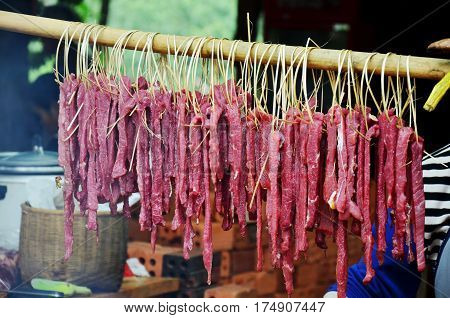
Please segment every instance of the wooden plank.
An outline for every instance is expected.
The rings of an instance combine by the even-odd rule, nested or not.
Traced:
[[[115,297],[145,298],[154,297],[165,294],[177,291],[179,290],[179,280],[175,278],[157,277],[146,278],[144,277],[126,277],[123,281],[121,288],[117,293],[104,293],[94,294],[90,297],[106,298]]]

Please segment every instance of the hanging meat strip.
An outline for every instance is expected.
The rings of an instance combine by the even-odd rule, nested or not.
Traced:
[[[73,184],[73,167],[71,149],[70,145],[71,140],[67,138],[75,127],[68,131],[68,127],[74,114],[72,110],[76,100],[76,92],[78,85],[75,76],[70,76],[60,85],[59,106],[59,111],[58,124],[59,132],[58,136],[59,164],[64,170],[64,186],[63,190],[64,194],[65,214],[64,228],[65,234],[65,260],[69,259],[72,253],[73,247],[73,231],[74,205],[73,196],[75,190]]]
[[[99,79],[101,87],[100,86],[96,96],[96,124],[97,130],[96,135],[98,139],[98,159],[100,168],[97,172],[99,177],[98,181],[100,184],[100,193],[103,198],[108,201],[111,200],[111,192],[110,185],[108,182],[108,150],[106,134],[108,130],[109,114],[111,106],[111,95],[109,92],[110,89],[107,84],[108,80],[102,76]]]
[[[215,188],[216,188],[217,179],[222,180],[224,171],[220,163],[220,132],[222,131],[219,122],[221,118],[223,111],[223,106],[222,102],[221,102],[223,98],[221,90],[219,86],[216,86],[214,90],[215,94],[214,96],[217,102],[211,107],[210,112],[209,133],[210,131],[209,141],[210,139],[209,158],[209,163],[211,171],[211,179]]]
[[[416,256],[418,271],[421,272],[425,269],[425,258],[424,235],[425,213],[425,200],[422,167],[423,143],[423,138],[413,136],[413,140],[410,145],[411,149],[411,178],[412,205],[414,224],[414,240],[416,247]]]
[[[323,117],[323,113],[314,113],[313,117],[313,121],[310,125],[307,144],[307,160],[308,192],[307,217],[306,220],[306,229],[312,229],[316,223],[316,217],[319,206],[319,179],[320,175],[319,171],[320,157],[320,146],[322,135]]]
[[[162,104],[161,126],[162,150],[164,160],[162,161],[163,169],[163,213],[169,213],[170,205],[170,199],[172,191],[172,187],[171,178],[175,176],[174,159],[174,149],[176,125],[176,120],[173,112],[171,100],[171,94],[167,92],[161,92],[160,101]]]
[[[282,133],[284,137],[284,141],[281,150],[281,202],[280,225],[282,233],[282,241],[281,250],[285,253],[290,250],[290,239],[293,220],[294,194],[294,179],[292,178],[294,170],[294,152],[295,148],[294,141],[294,125],[290,122],[293,122],[296,116],[294,113],[294,109],[291,109],[286,118],[287,121],[282,129]]]
[[[387,212],[386,203],[385,180],[385,172],[384,168],[385,164],[386,136],[388,120],[384,112],[378,116],[379,130],[380,131],[377,145],[376,164],[376,181],[377,185],[376,196],[377,240],[377,258],[380,265],[383,264],[384,258],[384,254],[386,250],[386,226]]]
[[[178,133],[178,173],[179,177],[177,185],[177,191],[179,198],[180,202],[183,206],[187,205],[187,162],[186,158],[187,154],[186,121],[186,96],[184,92],[178,94],[177,100],[178,116],[178,123],[177,127]]]
[[[401,127],[398,132],[398,138],[396,150],[395,167],[395,196],[396,200],[395,213],[395,234],[396,236],[395,245],[392,253],[395,259],[402,259],[404,255],[404,244],[406,232],[407,210],[407,198],[406,194],[407,178],[407,163],[409,144],[414,130],[410,127]]]
[[[161,121],[161,117],[165,109],[165,104],[163,100],[163,92],[155,91],[151,106],[150,127],[152,133],[150,137],[151,164],[152,180],[152,191],[151,195],[152,207],[152,222],[153,226],[164,225],[163,212],[163,191],[164,187],[163,178],[163,153],[162,142]]]
[[[111,198],[109,204],[110,209],[112,214],[115,215],[117,212],[117,205],[119,198],[122,193],[124,202],[123,210],[123,214],[127,217],[131,217],[131,213],[128,203],[126,206],[125,201],[128,201],[128,194],[126,193],[126,189],[121,189],[121,186],[117,180],[113,180],[112,173],[113,169],[116,159],[117,154],[116,143],[116,130],[112,129],[107,139],[107,171],[105,175],[105,181],[106,187],[110,188],[110,192]],[[117,87],[114,82],[110,81],[108,86],[111,92],[111,109],[110,107],[107,129],[114,126],[117,117],[118,111],[118,98],[119,92]]]
[[[364,246],[364,259],[366,266],[366,274],[362,282],[366,284],[370,282],[375,274],[372,265],[372,250],[373,246],[372,225],[370,217],[370,168],[371,162],[370,145],[372,138],[377,138],[379,134],[379,127],[375,124],[369,128],[365,136],[364,149],[359,149],[360,152],[364,150],[364,164],[363,193],[363,203],[361,211],[363,218],[361,235]]]
[[[394,194],[395,196],[395,170],[394,166],[395,162],[398,133],[397,123],[399,119],[394,115],[390,114],[387,120],[388,122],[386,128],[385,142],[386,148],[386,159],[384,167],[384,170],[386,185],[387,208],[393,209],[395,201]]]
[[[126,125],[128,120],[127,115],[132,109],[135,105],[132,95],[131,83],[130,79],[126,76],[122,76],[119,80],[119,98],[118,102],[119,114],[119,120],[117,124],[117,130],[119,135],[118,144],[118,151],[115,164],[113,168],[112,175],[113,178],[117,178],[123,176],[127,171],[125,164],[127,153],[127,146],[128,140],[127,136]]]
[[[337,129],[337,151],[338,173],[338,178],[337,191],[335,203],[336,203],[336,208],[339,213],[339,219],[348,219],[346,212],[347,194],[346,196],[347,188],[347,162],[348,154],[347,156],[346,127],[346,119],[345,121],[346,112],[342,107],[336,108],[335,117]]]
[[[306,227],[307,204],[308,192],[307,159],[306,161],[307,154],[307,150],[306,146],[307,144],[309,124],[302,119],[300,119],[299,127],[296,131],[297,135],[295,136],[296,148],[296,169],[298,169],[295,174],[298,179],[296,191],[298,194],[296,198],[296,212],[294,224],[295,230],[295,247],[294,260],[299,260],[301,253],[307,252],[308,244],[306,233]]]
[[[212,219],[210,201],[210,183],[209,152],[208,146],[209,144],[209,136],[208,131],[206,127],[209,127],[208,122],[207,121],[203,127],[203,135],[205,139],[202,144],[203,175],[204,190],[205,196],[205,217],[204,224],[203,241],[204,245],[203,250],[203,260],[205,268],[208,274],[208,278],[207,282],[210,286],[212,278],[211,276],[212,268],[213,251],[212,234]]]
[[[78,137],[79,157],[79,169],[80,183],[81,185],[80,190],[77,194],[77,198],[80,203],[80,211],[82,215],[85,215],[87,208],[87,162],[88,158],[87,147],[87,125],[88,111],[90,108],[88,95],[87,91],[88,89],[85,83],[81,82],[78,90],[77,97],[77,105],[79,110],[78,119],[79,125],[77,139]],[[59,152],[59,157],[61,157],[61,149]],[[60,101],[61,103],[61,96]],[[59,139],[59,133],[58,136]]]
[[[267,118],[262,118],[261,124],[262,128],[261,133],[262,140],[261,147],[261,154],[260,158],[261,166],[263,171],[260,180],[260,184],[263,189],[268,189],[270,186],[270,182],[268,176],[268,172],[269,166],[268,168],[269,145],[269,137],[271,130],[270,118],[266,117]]]
[[[172,222],[172,230],[176,230],[181,224],[185,224],[185,215],[184,211],[187,205],[187,165],[186,158],[187,152],[186,127],[186,96],[184,91],[176,94],[177,124],[177,139],[175,155],[175,165],[176,171],[175,184],[176,188],[175,195],[175,213]]]
[[[281,196],[281,210],[280,214],[281,240],[282,268],[286,289],[288,296],[291,296],[293,291],[293,272],[294,268],[291,250],[292,227],[293,221],[293,211],[295,200],[294,188],[295,184],[294,179],[292,178],[294,170],[293,162],[295,154],[294,124],[293,123],[297,114],[298,110],[291,108],[286,117],[287,120],[282,130],[284,141],[281,150],[281,187],[282,191]]]
[[[365,159],[364,157],[365,153],[364,148],[365,140],[364,136],[366,135],[369,121],[369,117],[371,110],[369,107],[361,106],[359,108],[361,114],[360,118],[360,122],[358,138],[357,153],[357,160],[356,183],[356,202],[361,212],[364,204],[363,202],[364,192],[364,165]],[[354,219],[352,221],[351,230],[353,234],[360,236],[361,234],[361,221]]]
[[[332,235],[334,228],[335,211],[332,210],[329,205],[325,199],[324,193],[324,189],[326,168],[326,158],[328,154],[328,147],[327,142],[328,136],[323,136],[320,146],[320,150],[319,179],[319,205],[317,218],[316,225],[317,225],[315,233],[316,244],[319,248],[323,249],[327,249],[326,238],[327,235]],[[324,120],[326,123],[329,122],[329,114],[326,114]],[[336,143],[336,136],[334,136],[334,143]],[[335,180],[336,183],[336,177]]]
[[[347,178],[346,182],[347,188],[346,194],[347,198],[346,208],[349,214],[359,221],[363,220],[362,219],[361,212],[356,203],[354,199],[355,189],[356,156],[357,152],[358,133],[360,122],[360,113],[354,109],[346,118],[346,125],[347,129],[346,133],[347,139],[347,148],[348,162]]]
[[[96,174],[97,168],[97,160],[98,141],[96,133],[97,129],[96,125],[97,107],[96,90],[92,89],[88,89],[88,97],[90,100],[89,105],[92,107],[89,110],[89,114],[87,126],[87,146],[89,158],[88,162],[87,181],[87,211],[88,215],[87,226],[87,230],[97,231],[97,215],[98,203],[97,178]]]
[[[340,220],[338,221],[337,238],[336,236],[337,253],[336,277],[337,283],[337,294],[339,298],[345,298],[346,296],[347,285],[348,271],[348,255],[347,236],[347,232],[348,222]]]
[[[203,189],[202,173],[203,175],[202,158],[202,150],[201,146],[202,138],[202,127],[204,122],[203,115],[197,113],[190,122],[189,133],[189,149],[190,153],[189,168],[189,196],[192,202],[196,202],[197,198],[203,194],[202,187]],[[197,210],[195,206],[193,206],[193,210],[186,213],[188,217],[194,216],[194,212]],[[196,220],[199,215],[195,215]]]
[[[278,230],[280,205],[280,195],[278,187],[278,172],[280,164],[280,148],[283,142],[283,135],[277,130],[271,132],[269,139],[269,171],[268,175],[270,182],[270,187],[267,194],[267,202],[266,211],[271,241],[272,265],[275,267],[279,267],[280,258]]]
[[[325,168],[325,172],[323,192],[323,198],[328,204],[331,209],[335,209],[335,201],[337,193],[337,178],[336,159],[337,137],[337,129],[334,118],[335,116],[334,114],[338,106],[332,106],[329,111],[325,118],[327,133],[327,151]]]
[[[256,167],[255,146],[256,126],[254,118],[249,118],[246,122],[247,127],[246,132],[246,164],[247,172],[246,189],[248,206],[248,210],[250,215],[250,219],[255,219],[256,213],[257,208],[254,202],[251,206],[250,204],[253,194],[254,189],[255,191],[256,180],[258,177],[256,174]]]
[[[240,228],[240,232],[241,236],[246,236],[247,211],[246,188],[245,186],[247,181],[246,156],[246,136],[247,126],[244,117],[241,121],[241,138],[242,142],[241,151],[241,172],[239,176],[239,203],[237,207],[237,212]]]
[[[242,171],[242,147],[243,143],[240,113],[237,101],[233,100],[233,104],[227,105],[226,112],[229,128],[229,157],[228,159],[230,163],[231,172],[230,185],[230,189],[232,196],[232,201],[233,205],[237,210],[238,217],[241,234],[245,234],[246,220],[245,215],[242,210],[238,208],[240,203],[240,179]],[[234,87],[232,85],[230,94],[234,96]]]
[[[138,189],[141,195],[141,205],[139,217],[139,222],[141,226],[141,231],[146,230],[152,230],[151,203],[151,178],[149,158],[149,134],[145,127],[147,118],[146,114],[151,103],[150,95],[147,90],[143,89],[137,91],[134,96],[135,102],[137,106],[136,116],[133,117],[136,133],[137,142],[136,151],[136,169]]]
[[[254,191],[256,191],[255,197],[256,199],[256,203],[252,203],[256,205],[256,215],[257,213],[256,222],[256,233],[257,255],[257,271],[262,271],[263,263],[263,257],[262,234],[263,225],[262,222],[262,212],[261,186],[258,181],[261,173],[261,162],[260,158],[261,154],[261,145],[262,141],[261,130],[260,124],[254,136],[255,154],[255,166],[256,172],[255,187]]]

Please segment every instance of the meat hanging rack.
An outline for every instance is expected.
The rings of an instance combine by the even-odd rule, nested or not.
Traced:
[[[81,32],[88,24],[40,17],[22,14],[0,11],[0,29],[42,37],[60,39],[62,34],[67,30],[69,37],[73,36],[74,41],[79,40]],[[441,80],[450,70],[450,60],[442,59],[410,56],[409,61],[410,77],[434,80]],[[259,43],[257,48],[256,43],[239,41],[234,51],[234,61],[244,61],[249,49],[251,58],[266,63],[277,64],[277,53],[281,45]],[[308,55],[307,68],[332,71],[337,71],[340,50],[312,48]],[[368,66],[368,71],[377,74],[381,73],[385,54],[361,52],[350,52],[354,71],[362,72],[366,60],[371,56]],[[189,37],[172,35],[156,34],[153,41],[153,52],[163,54],[174,53],[176,49],[185,46]],[[400,76],[406,76],[406,70],[403,66],[406,62],[407,56],[391,54],[386,59],[384,74],[390,76],[396,76],[398,71]],[[132,31],[108,27],[102,27],[96,42],[100,45],[112,47],[121,35]],[[228,58],[234,41],[222,39],[212,38],[202,46],[201,57],[210,57],[212,48],[220,43],[222,45],[224,58]],[[148,33],[140,31],[133,31],[126,45],[127,49],[144,50],[145,42],[139,40]],[[290,65],[294,51],[305,49],[304,47],[285,46],[285,53],[286,65]],[[186,55],[192,55],[197,44],[203,37],[198,37],[190,44],[190,48],[186,51]]]
[[[288,295],[292,295],[294,262],[306,256],[309,243],[307,232],[315,232],[315,245],[322,249],[327,249],[326,236],[332,236],[337,246],[336,274],[338,297],[346,297],[348,257],[347,234],[352,233],[361,237],[367,273],[362,282],[369,283],[376,273],[372,264],[372,252],[376,243],[378,264],[387,258],[385,225],[391,208],[395,224],[393,258],[399,260],[417,261],[418,272],[425,269],[424,225],[425,215],[425,199],[422,172],[423,137],[418,136],[414,90],[409,77],[447,81],[450,68],[449,60],[370,53],[328,50],[311,47],[295,47],[200,37],[185,37],[114,29],[106,27],[0,12],[0,29],[65,40],[65,53],[73,40],[79,43],[78,58],[85,60],[75,74],[69,74],[66,66],[60,88],[58,130],[59,163],[64,169],[65,232],[66,260],[73,251],[73,232],[74,200],[79,201],[81,214],[87,217],[87,229],[97,231],[97,204],[109,202],[112,215],[118,212],[118,203],[123,202],[123,216],[130,217],[129,195],[137,192],[141,193],[139,219],[141,229],[150,231],[151,245],[154,250],[158,228],[166,227],[165,216],[169,217],[171,197],[176,202],[171,224],[172,231],[184,227],[183,255],[188,259],[195,234],[192,224],[203,218],[203,262],[211,284],[212,256],[212,198],[215,212],[222,217],[222,229],[228,231],[238,221],[241,234],[246,235],[247,217],[256,220],[257,270],[262,270],[263,259],[262,232],[268,229],[271,265],[282,270]],[[273,102],[272,115],[267,111],[266,89],[260,94],[249,89],[252,75],[246,68],[249,57],[255,62],[276,65],[276,72],[272,79]],[[321,76],[309,98],[306,87],[306,68],[328,71],[333,88],[333,104],[325,114],[318,98]],[[124,47],[152,56],[153,64],[139,77],[140,60],[134,82],[120,70],[120,53]],[[195,74],[199,55],[209,59],[211,81],[207,91],[187,85],[190,75]],[[180,67],[156,62],[153,53],[177,55],[181,48],[183,57]],[[222,82],[214,83],[214,52],[219,47],[218,60],[228,59]],[[381,102],[377,103],[371,91],[367,71],[381,76]],[[376,178],[376,217],[371,217],[371,170]],[[185,85],[171,86],[159,72],[164,69],[175,75],[177,83],[184,74]],[[99,63],[97,45],[114,46],[105,64]],[[237,82],[227,68],[236,61],[244,62],[242,76]],[[296,97],[297,70],[302,66],[303,97]],[[371,92],[374,108],[367,107],[367,92]],[[384,76],[396,77],[396,84],[389,78],[386,95]],[[92,62],[88,62],[89,42],[93,43]],[[360,86],[355,80],[354,72],[362,73]],[[259,69],[255,68],[252,79],[257,82]],[[372,218],[377,226],[376,234],[372,235]],[[189,66],[184,62],[186,56],[192,56]],[[400,76],[406,77],[407,87],[403,86]],[[346,70],[347,82],[339,76]],[[260,86],[268,86],[263,75]],[[297,66],[296,70],[286,69],[286,65]],[[363,92],[364,80],[367,84],[365,99]],[[301,63],[293,57],[302,54]],[[109,69],[111,65],[118,66],[116,72]],[[340,58],[347,56],[347,66]]]

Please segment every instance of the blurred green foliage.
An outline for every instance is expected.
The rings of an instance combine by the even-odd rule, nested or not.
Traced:
[[[233,38],[236,28],[237,6],[237,0],[130,0],[110,0],[110,4],[108,20],[108,25],[115,27],[126,29],[135,29],[169,34],[209,36],[229,38]],[[76,8],[78,14],[87,22],[97,23],[100,12],[101,0],[83,0]]]
[[[237,0],[119,0],[110,0],[108,20],[108,26],[124,29],[158,32],[164,34],[209,36],[232,39],[236,30],[237,10]],[[101,9],[101,0],[87,0],[79,1],[59,0],[74,9],[83,22],[98,23]],[[40,75],[52,72],[52,59],[46,59],[42,61],[36,61],[35,66],[29,71],[29,81],[33,82]],[[42,5],[55,5],[58,0],[41,0]],[[131,55],[127,52],[125,59],[127,65],[131,65]],[[29,49],[32,51],[33,44]]]

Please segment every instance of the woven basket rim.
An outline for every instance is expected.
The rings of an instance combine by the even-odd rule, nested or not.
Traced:
[[[35,208],[26,203],[22,203],[21,206],[22,211],[30,212],[35,213],[49,214],[56,215],[62,215],[64,214],[64,210],[43,209],[44,208]],[[113,216],[110,211],[97,211],[97,216],[100,217],[109,217]],[[122,212],[118,212],[116,216],[123,216]]]

